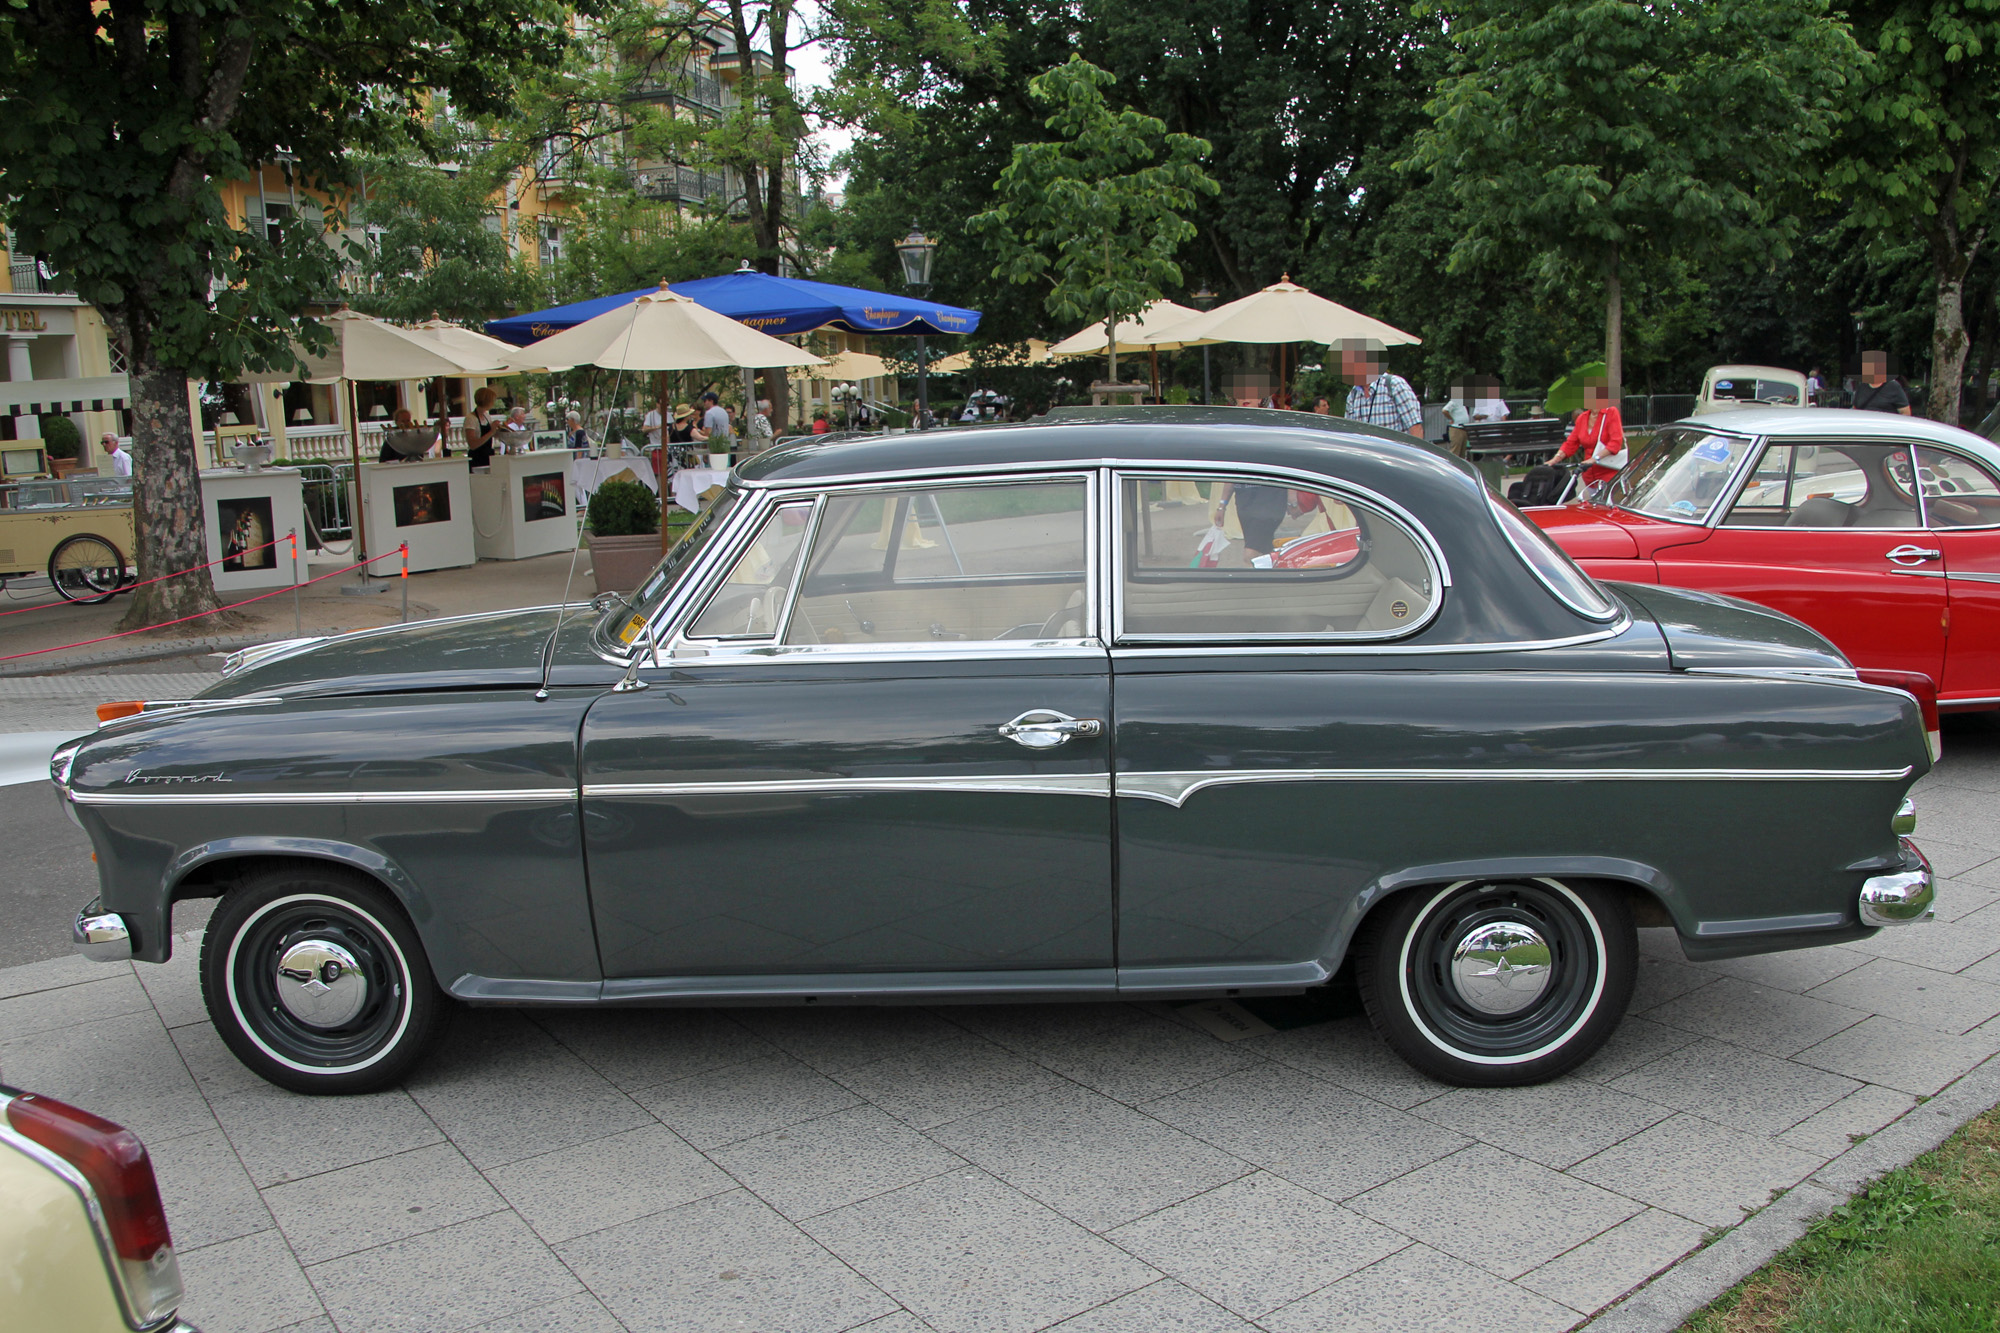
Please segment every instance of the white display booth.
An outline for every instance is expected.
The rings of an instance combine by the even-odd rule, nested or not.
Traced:
[[[299,539],[297,578],[302,581],[309,576],[305,562],[308,555],[302,498],[302,473],[291,469],[267,468],[256,471],[233,468],[202,470],[199,475],[206,529],[207,559],[221,562],[212,567],[214,585],[219,594],[291,586],[294,581],[293,548],[286,535],[296,533]]]
[[[568,449],[554,449],[493,456],[489,469],[470,473],[475,552],[480,559],[513,560],[570,550],[577,540],[577,530],[571,511],[573,489],[572,454]]]
[[[406,541],[409,547],[409,568],[412,572],[474,564],[475,560],[472,498],[467,459],[460,457],[395,463],[363,463],[359,468],[364,497],[366,548],[369,557],[387,556]],[[393,558],[371,560],[368,573],[377,577],[395,576],[403,566]]]

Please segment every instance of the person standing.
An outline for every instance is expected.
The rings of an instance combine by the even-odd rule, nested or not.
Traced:
[[[590,441],[581,414],[575,410],[571,410],[566,413],[566,446],[580,456],[587,455]]]
[[[1608,385],[1602,379],[1586,382],[1584,393],[1585,407],[1576,419],[1569,434],[1550,462],[1571,457],[1587,450],[1585,460],[1588,464],[1580,479],[1582,499],[1590,500],[1600,485],[1616,476],[1628,460],[1620,408],[1613,405]]]
[[[107,432],[101,437],[100,443],[111,467],[111,475],[119,477],[130,477],[133,472],[133,464],[131,456],[124,448],[123,443],[115,433]]]
[[[729,453],[733,442],[733,425],[728,411],[720,405],[719,396],[712,390],[702,394],[701,402],[703,406],[702,426],[706,434],[709,453]]]
[[[774,440],[774,431],[770,419],[771,405],[770,400],[761,398],[757,401],[746,432],[746,450],[752,456],[770,447]]]
[[[1856,409],[1900,414],[1907,416],[1914,415],[1908,393],[1900,383],[1889,378],[1887,352],[1877,350],[1864,352],[1862,356],[1862,380],[1855,390],[1852,406]]]
[[[1351,385],[1344,415],[1348,419],[1420,436],[1422,428],[1422,407],[1406,379],[1385,371],[1379,351],[1365,340],[1347,340],[1342,343],[1341,358],[1343,375]]]
[[[1473,395],[1473,390],[1465,383],[1451,385],[1450,396],[1444,406],[1443,410],[1447,425],[1447,439],[1450,452],[1456,457],[1465,458],[1465,448],[1469,437],[1467,428],[1472,420],[1472,412],[1468,401]]]
[[[1810,407],[1818,407],[1824,387],[1820,367],[1814,366],[1808,373],[1806,380],[1806,401],[1804,405]]]
[[[483,386],[475,392],[473,411],[466,417],[464,428],[470,468],[490,468],[500,423],[490,410],[498,392],[489,386]]]

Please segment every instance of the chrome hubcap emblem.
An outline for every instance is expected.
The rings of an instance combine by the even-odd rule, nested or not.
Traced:
[[[322,939],[309,939],[290,944],[278,961],[275,981],[279,1000],[296,1019],[315,1027],[334,1028],[351,1021],[367,1000],[367,981],[353,954],[341,945]]]
[[[1460,998],[1471,1007],[1487,1015],[1508,1016],[1523,1011],[1541,998],[1550,981],[1550,952],[1545,938],[1527,923],[1511,920],[1488,921],[1466,934],[1454,948],[1451,961],[1451,979]]]

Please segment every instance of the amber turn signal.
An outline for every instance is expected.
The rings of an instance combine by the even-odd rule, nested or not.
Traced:
[[[96,707],[96,716],[101,724],[137,715],[144,711],[145,703],[137,700],[113,702],[100,704]]]

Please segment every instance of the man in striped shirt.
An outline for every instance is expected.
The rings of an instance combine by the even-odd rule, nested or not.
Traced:
[[[1341,346],[1342,374],[1351,384],[1344,414],[1347,418],[1421,437],[1423,420],[1421,404],[1406,380],[1384,370],[1379,348],[1364,340],[1347,340]]]

